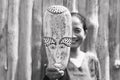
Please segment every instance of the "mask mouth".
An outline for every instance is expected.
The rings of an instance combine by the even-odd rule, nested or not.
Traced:
[[[47,68],[46,70],[46,74],[51,80],[54,79],[58,79],[64,75],[64,70],[57,69],[53,68]]]

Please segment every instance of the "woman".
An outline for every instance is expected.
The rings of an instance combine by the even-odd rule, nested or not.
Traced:
[[[82,16],[78,13],[71,13],[72,17],[72,21],[73,33],[72,41],[70,57],[70,61],[68,65],[67,72],[69,76],[69,80],[100,80],[100,68],[98,59],[96,55],[94,55],[91,51],[91,54],[88,50],[87,53],[84,52],[80,50],[81,46],[81,45],[85,39],[86,37],[87,31],[86,22],[87,22],[83,16]]]

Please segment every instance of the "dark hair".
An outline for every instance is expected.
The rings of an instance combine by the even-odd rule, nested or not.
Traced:
[[[79,18],[83,24],[83,28],[86,34],[87,30],[86,21],[85,17],[84,17],[79,13],[75,12],[71,12],[71,16],[75,16]]]

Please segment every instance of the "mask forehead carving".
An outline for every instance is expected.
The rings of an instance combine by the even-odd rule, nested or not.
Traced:
[[[59,67],[55,65],[58,64],[62,66],[58,68],[64,69],[67,65],[69,57],[70,49],[71,42],[72,32],[72,28],[71,15],[68,9],[65,7],[59,5],[55,5],[50,7],[46,10],[46,11],[44,15],[43,34],[44,34],[43,38],[47,55],[48,61],[48,67],[51,68]]]
[[[48,36],[51,37],[51,36],[55,39],[59,39],[65,36],[66,37],[72,37],[69,35],[73,34],[70,32],[72,31],[71,26],[71,17],[70,13],[67,8],[63,7],[64,6],[54,5],[56,6],[52,6],[47,9],[44,16],[44,22],[43,26],[45,26],[42,28],[46,28],[44,30],[44,35],[47,35],[48,38]]]
[[[65,17],[64,17],[60,15],[56,15],[58,16],[54,16],[54,18],[52,18],[50,22],[51,30],[52,34],[51,32],[52,36],[53,36],[57,38],[58,40],[58,38],[62,38],[65,34],[65,27],[66,29],[65,25],[66,27],[65,23],[66,25],[65,21]]]

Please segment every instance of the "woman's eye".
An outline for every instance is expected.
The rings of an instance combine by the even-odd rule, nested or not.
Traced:
[[[80,33],[81,31],[81,29],[77,28],[75,28],[74,31],[76,33]]]

